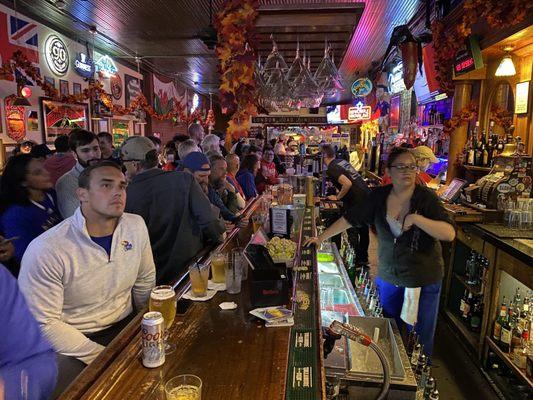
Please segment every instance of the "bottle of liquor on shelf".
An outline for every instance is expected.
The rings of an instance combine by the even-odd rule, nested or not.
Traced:
[[[486,167],[489,165],[488,160],[489,155],[487,145],[485,131],[482,132],[481,141],[481,165],[479,166]]]
[[[482,298],[483,297],[479,296],[474,303],[470,319],[470,329],[475,332],[479,332],[481,328],[481,324],[483,312],[483,307]]]
[[[418,385],[418,388],[422,390],[424,390],[428,381],[429,377],[430,377],[431,369],[430,365],[426,363],[426,364],[423,368]]]
[[[512,302],[508,309],[507,315],[501,326],[501,333],[499,345],[503,352],[510,353],[511,348],[512,334],[512,324],[511,319],[513,311]]]
[[[468,291],[469,290],[465,289],[463,296],[460,301],[460,305],[459,309],[461,317],[463,315],[463,311],[464,311],[468,296]]]
[[[417,382],[419,382],[422,374],[423,370],[427,363],[427,358],[424,354],[420,353],[419,358],[418,358],[415,370],[415,375]]]
[[[463,308],[462,318],[464,322],[468,325],[469,324],[469,320],[471,316],[471,312],[473,303],[473,296],[472,292],[468,292],[468,296],[464,305]]]
[[[492,167],[493,165],[493,160],[495,153],[495,149],[496,145],[494,141],[494,136],[490,134],[489,139],[487,145],[488,158],[487,161],[487,167]]]
[[[411,358],[413,351],[415,347],[418,342],[418,336],[414,328],[413,326],[413,328],[408,334],[406,349],[407,354],[409,358]]]
[[[497,144],[496,150],[496,154],[499,155],[503,152],[505,145],[504,139],[503,138],[499,138]]]
[[[521,309],[522,297],[521,299],[520,287],[516,287],[515,291],[515,295],[513,299],[513,303],[517,310],[519,310]]]
[[[482,149],[483,144],[482,139],[483,136],[479,137],[477,137],[477,143],[475,151],[475,165],[481,167],[483,166],[483,147]]]
[[[500,309],[500,313],[496,320],[495,319],[493,330],[493,338],[496,343],[499,343],[501,336],[502,327],[507,315],[507,308],[505,299],[504,295],[503,300]]]

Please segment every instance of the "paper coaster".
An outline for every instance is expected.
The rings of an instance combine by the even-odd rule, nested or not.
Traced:
[[[226,289],[226,284],[224,283],[215,283],[211,280],[209,280],[208,283],[208,289],[218,291],[225,291]]]
[[[212,290],[208,289],[206,292],[206,296],[204,297],[196,297],[192,294],[192,290],[189,290],[185,295],[184,293],[183,298],[188,299],[194,301],[205,301],[209,300],[214,297],[214,296],[217,292],[216,290]]]

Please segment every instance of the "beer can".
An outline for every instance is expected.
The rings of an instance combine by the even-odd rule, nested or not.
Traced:
[[[161,366],[165,361],[164,325],[164,320],[160,312],[149,312],[144,314],[141,325],[142,341],[142,362],[145,367],[150,368],[155,368]]]

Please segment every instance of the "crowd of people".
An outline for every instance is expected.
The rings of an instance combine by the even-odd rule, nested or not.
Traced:
[[[190,124],[187,135],[178,135],[163,147],[159,137],[130,136],[119,148],[114,148],[112,136],[108,132],[95,133],[78,128],[55,139],[55,153],[45,145],[26,145],[6,163],[0,183],[0,319],[8,330],[4,336],[16,338],[16,345],[4,340],[0,345],[0,383],[6,399],[41,399],[58,396],[86,366],[95,360],[104,348],[147,302],[151,289],[158,284],[169,284],[178,278],[201,249],[221,242],[228,230],[249,224],[242,212],[248,201],[278,179],[276,171],[272,169],[272,149],[246,146],[233,153],[227,153],[218,134],[205,135],[202,125]],[[17,374],[27,374],[27,397],[21,397],[20,379]],[[22,329],[26,334],[16,335]]]
[[[205,135],[201,124],[190,124],[187,135],[179,135],[163,146],[158,137],[131,136],[118,148],[114,148],[111,134],[75,129],[67,136],[57,136],[54,153],[44,145],[27,146],[7,161],[0,183],[0,320],[7,331],[4,336],[17,339],[0,341],[0,386],[8,399],[38,399],[58,396],[89,363],[94,361],[106,346],[147,302],[154,285],[169,284],[179,277],[201,249],[221,242],[228,230],[249,224],[242,213],[246,203],[280,181],[279,155],[295,152],[299,146],[282,140],[260,147],[239,141],[228,154],[221,135],[215,132]],[[308,244],[316,244],[347,229],[359,266],[368,265],[369,224],[374,226],[380,243],[377,284],[385,314],[400,321],[405,295],[415,288],[420,303],[416,328],[429,356],[431,351],[442,278],[442,258],[439,240],[453,240],[455,230],[435,195],[423,185],[427,181],[416,173],[432,159],[425,150],[394,149],[389,156],[386,171],[390,184],[371,191],[349,159],[342,159],[331,145],[321,147],[325,170],[335,190],[330,199],[343,201],[342,216],[317,238],[309,238]],[[26,377],[24,394],[21,398],[21,374]]]

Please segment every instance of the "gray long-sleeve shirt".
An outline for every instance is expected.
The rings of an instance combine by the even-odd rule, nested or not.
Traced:
[[[84,169],[85,168],[77,161],[75,165],[70,171],[66,173],[57,180],[55,189],[57,196],[59,210],[63,218],[65,219],[73,215],[76,210],[80,205],[79,199],[76,194],[76,190],[78,187],[78,180],[79,176]]]
[[[209,200],[192,175],[187,172],[167,172],[156,169],[150,169],[134,176],[127,189],[126,211],[142,216],[147,225],[153,250],[157,273],[157,284],[167,284],[178,278],[188,262],[203,248],[208,241],[216,242],[222,239],[222,235],[225,231],[225,224],[219,216],[219,210],[212,206]]]
[[[52,344],[55,350],[63,355],[75,357],[86,363],[93,361],[104,347],[89,339],[85,334],[97,332],[105,329],[128,316],[133,310],[132,299],[139,309],[146,304],[155,281],[155,269],[146,225],[140,216],[125,213],[121,217],[113,234],[111,250],[110,254],[91,239],[87,231],[85,219],[78,208],[73,216],[47,231],[32,241],[23,257],[19,279],[19,284],[30,309],[40,324],[45,335]]]

